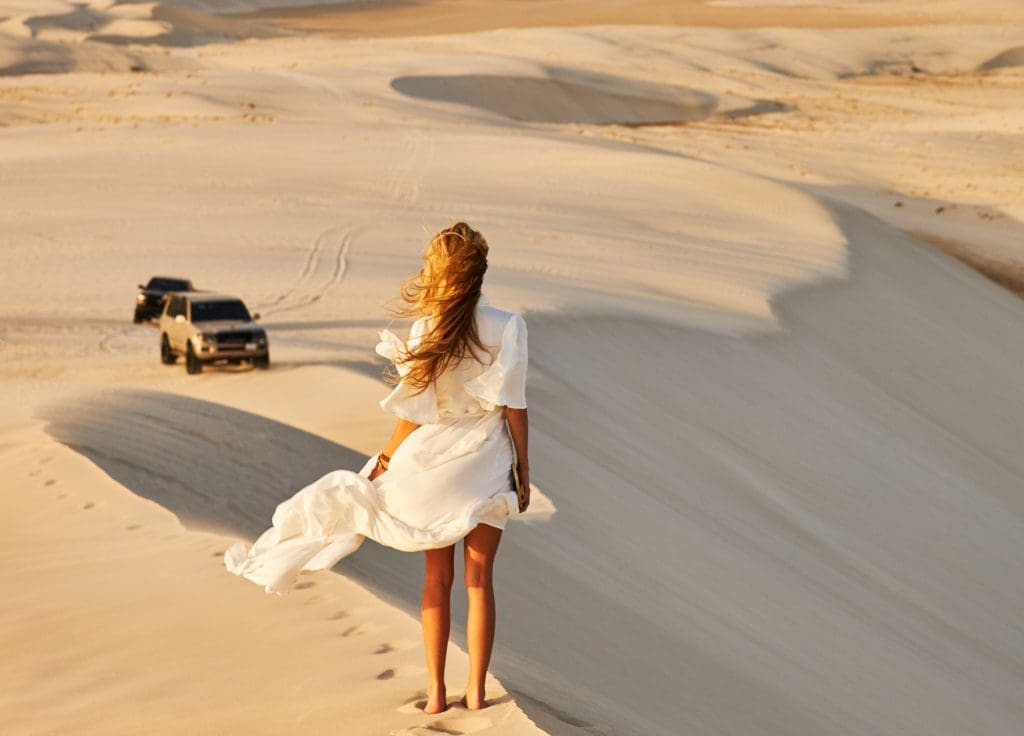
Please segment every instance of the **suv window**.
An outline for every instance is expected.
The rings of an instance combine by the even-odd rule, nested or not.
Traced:
[[[251,317],[243,302],[239,300],[224,300],[222,301],[205,301],[193,302],[191,306],[191,321],[196,322],[220,320],[251,322]]]
[[[147,285],[146,289],[168,291],[187,291],[191,289],[190,281],[185,280],[168,278],[152,277]]]
[[[184,302],[184,298],[177,296],[173,296],[170,300],[167,311],[167,316],[172,318],[181,315],[185,315]]]

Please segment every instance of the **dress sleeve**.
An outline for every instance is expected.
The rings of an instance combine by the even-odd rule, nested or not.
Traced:
[[[379,402],[380,407],[399,417],[418,424],[429,424],[438,422],[438,413],[436,393],[433,383],[420,393],[415,393],[415,389],[405,384],[404,377],[409,373],[410,367],[403,359],[406,347],[416,347],[424,333],[426,318],[421,318],[412,324],[408,340],[403,341],[389,329],[382,330],[378,333],[379,341],[376,347],[376,352],[394,363],[401,380],[391,393]]]
[[[388,328],[378,332],[379,341],[375,349],[376,353],[392,361],[400,377],[406,376],[411,368],[403,361],[404,353],[407,347],[414,348],[422,338],[425,319],[421,318],[415,321],[411,326],[408,340],[404,341]]]
[[[484,409],[489,410],[499,406],[521,409],[527,408],[525,395],[526,377],[528,360],[527,337],[527,330],[525,322],[519,314],[514,314],[505,324],[498,353],[493,362],[478,376],[465,383],[465,390],[480,402]]]

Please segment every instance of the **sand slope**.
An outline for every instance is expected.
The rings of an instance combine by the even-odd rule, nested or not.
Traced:
[[[425,698],[419,623],[352,583],[332,574],[302,581],[290,597],[279,599],[240,579],[226,579],[221,556],[233,538],[186,530],[170,511],[130,493],[84,457],[48,439],[38,428],[19,427],[0,456],[0,469],[8,489],[2,497],[5,555],[16,548],[18,565],[6,566],[1,578],[6,590],[3,618],[4,663],[0,665],[1,699],[8,733],[175,734],[186,728],[196,734],[305,732],[379,734],[472,733],[484,730],[524,735],[540,733],[493,681],[488,692],[497,704],[481,714],[458,709],[428,718],[416,706]],[[453,648],[449,655],[452,678],[466,677],[466,657]]]
[[[174,731],[182,703],[203,703],[198,732],[344,730],[348,733],[500,733],[963,734],[1006,736],[1024,723],[1021,558],[1021,301],[922,240],[950,243],[1008,275],[1022,255],[1020,149],[1021,25],[952,24],[956,8],[942,4],[934,26],[850,29],[633,27],[546,28],[342,43],[321,37],[205,38],[195,45],[94,42],[132,55],[151,71],[6,76],[0,88],[0,264],[16,276],[0,292],[0,475],[7,483],[2,554],[9,605],[0,609],[6,651],[0,704],[18,733],[118,733]],[[359,466],[391,428],[375,403],[386,391],[372,347],[398,280],[414,271],[425,235],[458,217],[482,227],[493,247],[487,287],[493,302],[523,312],[531,329],[531,455],[535,481],[550,501],[546,514],[509,528],[499,557],[495,708],[428,719],[411,709],[423,684],[415,616],[421,559],[369,546],[284,600],[224,573],[214,552],[263,528],[274,504],[323,469]],[[271,372],[213,368],[197,378],[157,363],[157,330],[128,323],[135,284],[156,272],[192,276],[200,286],[235,291],[263,314],[275,355]],[[4,37],[87,48],[82,29],[24,20],[70,12],[66,6],[24,7],[3,23]],[[161,22],[137,7],[88,5],[60,24],[113,13],[125,38]],[[453,646],[450,691],[457,697],[465,657]]]

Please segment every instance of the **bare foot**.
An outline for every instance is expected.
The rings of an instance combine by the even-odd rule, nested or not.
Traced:
[[[427,714],[434,714],[442,712],[447,709],[446,694],[445,689],[434,690],[428,687],[428,695],[426,703],[423,710]]]
[[[467,693],[460,699],[460,703],[469,710],[478,710],[487,707],[487,704],[482,691],[478,692],[467,690]]]

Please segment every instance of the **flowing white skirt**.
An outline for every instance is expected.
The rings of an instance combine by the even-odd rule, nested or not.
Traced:
[[[366,536],[386,546],[406,551],[433,549],[453,545],[481,522],[502,529],[509,517],[518,513],[518,503],[509,472],[515,454],[500,407],[492,411],[418,426],[394,452],[387,470],[371,481],[367,478],[377,461],[375,454],[359,472],[335,469],[276,506],[271,526],[249,547],[239,541],[223,554],[227,570],[262,585],[268,593],[287,594],[301,571],[327,569],[357,549]]]

